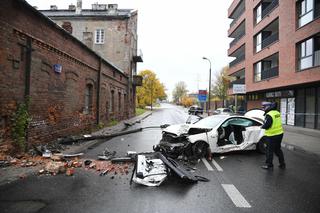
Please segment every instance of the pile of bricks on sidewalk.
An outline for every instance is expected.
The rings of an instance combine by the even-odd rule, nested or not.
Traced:
[[[121,175],[128,174],[129,172],[130,163],[113,163],[109,160],[102,160],[84,159],[86,160],[80,158],[81,155],[69,156],[64,155],[61,153],[53,153],[38,155],[23,154],[12,156],[4,153],[0,153],[0,167],[11,167],[15,168],[22,167],[34,167],[39,166],[38,175],[53,175],[64,174],[68,176],[73,176],[78,168],[81,168],[87,171],[92,171],[102,176],[110,174],[112,179],[115,175]]]

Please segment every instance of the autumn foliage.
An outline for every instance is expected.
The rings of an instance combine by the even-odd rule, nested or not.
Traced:
[[[165,100],[167,97],[164,86],[159,80],[154,72],[150,70],[144,70],[139,72],[139,76],[140,74],[143,78],[142,85],[143,86],[137,87],[137,95],[136,93],[137,101],[137,105],[139,108],[143,108],[146,106],[156,102],[156,100]]]

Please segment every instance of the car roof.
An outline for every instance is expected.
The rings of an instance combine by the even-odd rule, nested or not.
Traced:
[[[243,115],[231,114],[219,114],[215,115],[210,115],[213,116],[218,116],[226,118],[224,119],[231,118],[245,118],[254,120],[260,122],[258,123],[263,123],[263,119],[262,121],[260,118],[248,116]]]

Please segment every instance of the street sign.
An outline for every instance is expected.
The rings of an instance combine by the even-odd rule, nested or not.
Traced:
[[[233,84],[233,94],[245,94],[246,92],[246,88],[245,84]]]
[[[199,90],[198,93],[198,101],[201,102],[206,102],[207,98],[207,91],[205,90]]]
[[[198,94],[198,101],[201,102],[206,102],[207,98],[207,95]]]

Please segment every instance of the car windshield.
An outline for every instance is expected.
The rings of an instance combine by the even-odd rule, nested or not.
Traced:
[[[212,115],[214,116],[210,116],[200,120],[194,124],[195,126],[208,127],[212,128],[216,126],[222,121],[228,117],[229,116],[223,115]]]

